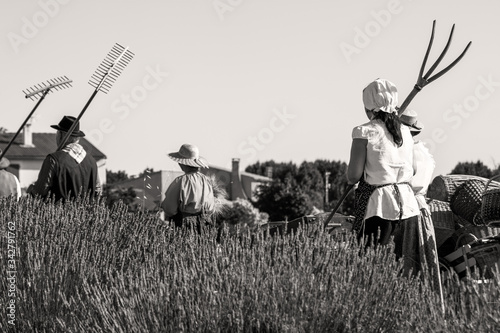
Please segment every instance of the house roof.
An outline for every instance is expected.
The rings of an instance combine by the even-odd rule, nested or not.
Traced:
[[[22,134],[18,135],[5,155],[8,159],[15,160],[43,160],[49,154],[55,152],[57,148],[56,141],[56,133],[32,133],[32,142],[35,147],[22,147],[23,141]],[[97,160],[106,159],[106,155],[84,138],[80,138],[79,142],[84,148],[90,154]],[[10,141],[15,134],[16,133],[0,133],[0,148],[3,149],[7,146]]]

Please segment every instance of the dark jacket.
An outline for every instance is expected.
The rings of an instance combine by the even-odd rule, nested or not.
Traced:
[[[50,195],[54,195],[56,200],[73,198],[81,194],[89,193],[92,197],[99,191],[98,172],[96,161],[90,154],[86,154],[85,157],[81,163],[77,163],[77,161],[66,152],[62,151],[58,151],[48,155],[44,161],[37,180],[35,184],[28,189],[28,193],[45,197]]]

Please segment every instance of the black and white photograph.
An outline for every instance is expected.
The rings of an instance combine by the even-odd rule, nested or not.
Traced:
[[[500,3],[493,0],[352,0],[0,0],[0,272],[0,332],[489,332],[500,331],[500,82]]]

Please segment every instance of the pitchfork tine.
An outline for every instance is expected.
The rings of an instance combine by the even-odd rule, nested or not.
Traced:
[[[454,32],[455,24],[453,24],[448,41],[446,45],[441,54],[436,61],[431,67],[427,73],[425,74],[424,79],[427,80],[432,73],[439,64],[444,57],[447,52],[449,47],[451,43],[452,37]]]
[[[436,21],[434,19],[433,23],[431,35],[427,50],[426,51],[421,68],[420,67],[419,77],[419,81],[423,76],[423,74],[427,60],[431,50],[433,42],[435,30],[435,25]]]
[[[471,44],[471,42],[469,42],[464,50],[459,57],[452,62],[452,63],[442,70],[432,77],[428,79],[428,83],[430,83],[443,75],[447,72],[459,62],[468,50]]]

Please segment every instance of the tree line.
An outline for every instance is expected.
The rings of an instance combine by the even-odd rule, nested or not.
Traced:
[[[319,159],[312,162],[305,161],[298,165],[292,162],[276,162],[272,160],[261,162],[257,162],[246,167],[245,171],[264,176],[271,176],[272,182],[258,187],[256,195],[257,200],[251,203],[259,210],[268,214],[270,221],[292,220],[307,215],[325,211],[331,211],[347,188],[347,181],[346,177],[347,163],[340,161]],[[116,185],[123,181],[137,177],[128,175],[126,171],[121,170],[117,171],[106,170],[107,183],[104,189],[104,195],[109,206],[120,200],[129,206],[129,211],[137,211],[139,207],[135,199],[137,195],[132,187],[124,188]],[[486,178],[491,178],[496,175],[500,174],[500,165],[490,168],[479,160],[475,162],[459,162],[449,174],[457,174],[474,175]],[[339,209],[339,213],[352,216],[354,209],[354,191],[351,191]],[[147,168],[137,176],[140,177],[155,170]]]

